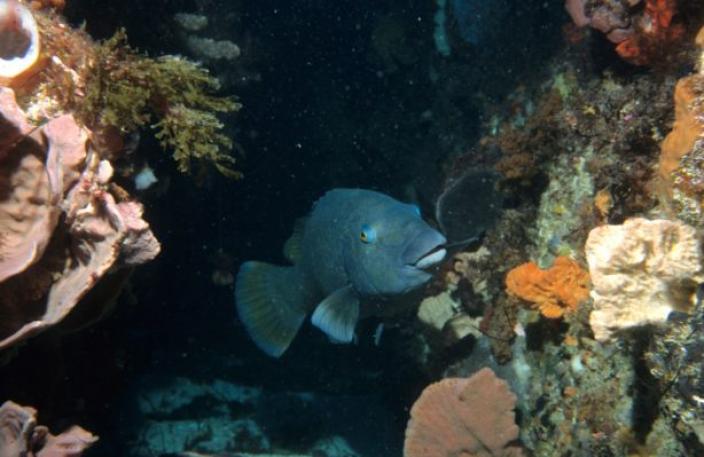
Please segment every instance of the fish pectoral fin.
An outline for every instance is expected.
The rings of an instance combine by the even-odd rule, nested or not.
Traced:
[[[322,301],[316,308],[311,318],[313,324],[324,332],[331,338],[337,341],[346,343],[353,342],[355,326],[359,317],[360,309],[359,297],[350,285],[336,290]]]

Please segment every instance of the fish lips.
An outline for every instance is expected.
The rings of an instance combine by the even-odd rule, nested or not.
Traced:
[[[446,252],[445,246],[447,242],[446,238],[441,234],[434,230],[430,229],[422,232],[409,244],[405,250],[403,257],[404,264],[415,269],[425,269],[433,266],[440,262],[445,258]]]

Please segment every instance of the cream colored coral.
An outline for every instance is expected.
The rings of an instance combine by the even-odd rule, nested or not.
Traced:
[[[453,299],[449,290],[436,295],[427,297],[421,302],[417,314],[419,320],[436,331],[441,332],[445,335],[447,344],[453,344],[463,339],[469,335],[473,335],[476,339],[482,336],[480,328],[482,316],[471,317],[462,311],[461,305]]]
[[[442,331],[446,323],[454,317],[459,312],[460,306],[452,298],[449,292],[444,292],[435,296],[429,296],[424,299],[419,307],[417,315],[420,321],[438,331]]]
[[[585,248],[592,284],[591,296],[595,306],[590,317],[590,324],[597,340],[604,341],[611,339],[617,330],[651,323],[664,322],[672,310],[689,311],[696,283],[703,280],[700,246],[695,229],[679,221],[635,219],[628,220],[621,225],[606,225],[595,228],[589,234]]]

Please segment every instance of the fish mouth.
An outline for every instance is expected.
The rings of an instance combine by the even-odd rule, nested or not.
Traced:
[[[404,264],[409,268],[416,270],[425,269],[437,264],[445,258],[447,245],[447,240],[442,234],[429,228],[423,230],[408,244],[402,257]]]
[[[435,265],[440,262],[445,258],[447,252],[444,244],[439,244],[426,253],[414,262],[412,266],[419,269],[425,269]]]

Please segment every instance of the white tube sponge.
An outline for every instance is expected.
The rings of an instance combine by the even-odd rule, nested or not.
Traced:
[[[0,0],[0,78],[9,79],[17,77],[32,67],[38,61],[40,49],[40,38],[37,24],[30,10],[16,0]]]
[[[620,329],[648,324],[665,322],[671,311],[690,311],[696,284],[704,279],[700,245],[695,229],[679,221],[635,219],[626,220],[622,225],[605,225],[593,229],[588,236],[585,249],[592,285],[591,296],[594,302],[594,309],[590,316],[590,324],[597,340],[606,341],[613,337],[613,333]]]

